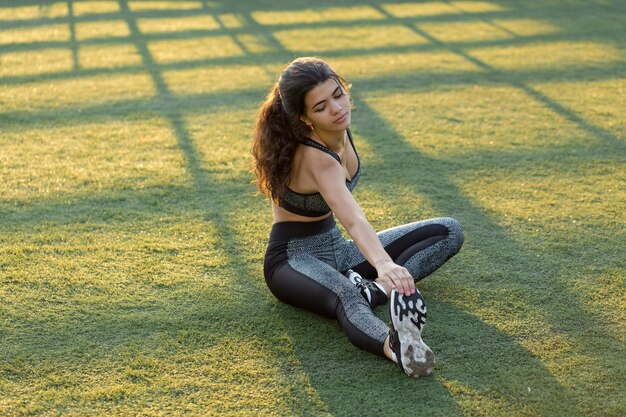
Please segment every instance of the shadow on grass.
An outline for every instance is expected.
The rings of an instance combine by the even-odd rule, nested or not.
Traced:
[[[432,315],[424,331],[424,341],[434,349],[437,362],[435,372],[430,376],[417,379],[410,379],[391,362],[356,350],[345,338],[337,339],[341,330],[335,322],[321,319],[315,324],[307,312],[290,313],[286,307],[283,316],[302,366],[332,415],[437,415],[444,416],[465,415],[471,410],[481,410],[502,415],[523,413],[530,409],[534,415],[578,415],[579,411],[571,393],[558,381],[542,361],[511,337],[464,310],[434,298],[427,302]],[[388,320],[389,314],[381,308],[376,314]],[[312,343],[321,347],[310,349]]]
[[[144,194],[134,191],[83,199],[67,204],[28,205],[0,213],[4,220],[21,219],[10,227],[26,227],[49,214],[69,223],[68,213],[87,213],[94,205],[121,211],[131,208],[138,218],[153,214],[159,192],[190,199],[194,209],[203,210],[203,203],[212,198],[218,201],[205,215],[218,227],[219,247],[228,257],[223,273],[234,277],[227,305],[211,305],[212,289],[198,290],[189,301],[174,308],[156,307],[162,314],[150,321],[153,311],[124,312],[124,308],[112,304],[110,317],[99,318],[89,314],[62,322],[32,355],[57,358],[55,351],[80,328],[83,333],[74,349],[90,350],[93,338],[112,348],[135,344],[142,350],[141,341],[154,335],[175,341],[181,333],[198,331],[213,336],[201,341],[184,339],[172,349],[189,349],[189,342],[202,350],[228,337],[244,339],[251,334],[278,343],[282,329],[288,333],[303,372],[328,411],[336,415],[388,413],[390,404],[398,404],[394,411],[411,414],[425,410],[428,414],[461,415],[464,394],[510,402],[511,408],[530,406],[541,414],[552,414],[555,399],[569,408],[567,414],[577,414],[571,391],[560,384],[543,363],[516,340],[464,310],[439,299],[436,284],[425,283],[435,293],[426,295],[432,315],[428,342],[441,356],[436,376],[415,381],[407,379],[391,363],[353,349],[335,323],[273,302],[264,289],[257,264],[245,259],[242,236],[229,214],[240,208],[239,196],[249,203],[247,177],[244,173],[223,184],[202,167],[202,158],[191,137],[184,118],[190,113],[202,113],[206,106],[225,99],[232,108],[262,100],[258,91],[199,95],[191,105],[180,104],[188,98],[172,94],[147,44],[149,38],[141,32],[126,0],[120,0],[120,15],[125,19],[143,63],[130,71],[147,71],[158,91],[154,99],[125,102],[121,111],[117,105],[93,106],[77,117],[73,108],[39,112],[38,121],[48,122],[67,117],[73,123],[102,118],[118,118],[126,112],[160,112],[169,120],[192,177],[188,196],[182,189],[165,189]],[[363,91],[381,91],[387,77],[368,80],[355,95],[357,129],[368,130],[368,136],[382,139],[368,143],[383,163],[373,167],[377,174],[366,178],[372,188],[386,189],[385,168],[392,166],[398,155],[413,155],[415,166],[405,169],[406,182],[397,184],[427,197],[437,213],[456,216],[467,226],[467,234],[479,233],[500,243],[499,252],[477,240],[472,241],[475,250],[492,264],[508,263],[513,252],[523,265],[544,264],[555,270],[552,259],[537,256],[515,242],[509,232],[453,184],[453,178],[464,171],[457,163],[420,154],[360,96]],[[585,120],[581,115],[529,86],[525,80],[559,79],[563,74],[549,71],[509,75],[472,56],[459,46],[441,42],[414,24],[423,19],[396,19],[379,6],[385,2],[365,2],[386,16],[383,23],[402,23],[430,42],[427,46],[338,51],[327,56],[358,56],[371,53],[446,50],[478,66],[483,71],[476,75],[457,74],[452,82],[438,74],[397,77],[391,84],[408,89],[436,89],[445,83],[481,83],[493,80],[518,89],[606,145],[623,151],[623,143],[613,134]],[[613,351],[620,349],[603,330],[603,324],[591,315],[566,286],[532,273],[525,282],[505,282],[512,288],[526,292],[526,300],[550,323],[584,346],[586,329],[595,328]],[[225,3],[213,9],[204,2],[204,12],[219,18],[219,13],[242,13],[247,28],[240,30],[219,29],[218,34],[229,34],[245,54],[241,57],[169,65],[170,69],[253,63],[263,67],[290,59],[296,52],[285,49],[272,33],[273,28],[260,25],[251,16],[248,3]],[[260,36],[275,50],[271,54],[253,54],[235,35],[243,32]],[[569,80],[615,76],[615,66],[564,75]],[[70,42],[75,71],[79,68],[74,15],[69,1]],[[316,408],[306,393],[299,393],[290,405],[294,415],[309,407]],[[302,386],[289,377],[295,364],[272,358],[296,391]],[[29,337],[36,339],[47,327],[46,323],[29,323]],[[553,304],[535,305],[532,300],[544,298],[547,291],[552,294],[561,308],[555,309]],[[1,116],[22,123],[32,114],[16,112]],[[486,42],[487,46],[501,46],[523,42],[516,40]],[[33,78],[17,76],[0,82],[18,84]],[[257,315],[249,319],[249,300],[255,300]],[[145,16],[178,17],[178,12],[159,12]],[[527,388],[543,387],[539,398],[527,392]],[[555,37],[530,37],[529,42],[553,41]],[[185,32],[176,36],[191,38],[208,33]],[[497,17],[516,17],[516,11],[498,12]],[[588,317],[584,328],[577,327],[580,314]],[[474,278],[459,285],[481,286]],[[428,169],[427,182],[414,183]],[[173,212],[188,210],[189,206],[164,209]],[[526,16],[540,17],[539,12],[524,10]],[[476,17],[465,14],[454,19],[471,20]],[[49,77],[73,77],[72,72]],[[268,8],[285,11],[285,7],[272,5]],[[479,42],[465,45],[471,47],[486,46]],[[536,158],[552,158],[548,151]],[[480,151],[473,156],[479,158],[489,153]],[[601,363],[605,360],[600,354],[595,358]],[[375,28],[379,23],[363,22]],[[35,48],[52,46],[44,42]],[[479,14],[484,21],[490,14]],[[109,340],[107,335],[122,335]],[[381,407],[372,411],[373,403]]]

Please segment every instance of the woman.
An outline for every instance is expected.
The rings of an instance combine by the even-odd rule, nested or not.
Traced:
[[[336,318],[353,344],[370,352],[389,358],[410,376],[416,377],[430,374],[434,367],[434,354],[421,338],[421,331],[426,319],[426,310],[423,298],[415,286],[415,282],[429,275],[460,250],[463,240],[462,230],[457,221],[449,218],[439,218],[412,223],[376,233],[351,193],[360,178],[361,165],[350,130],[351,108],[347,82],[325,62],[316,58],[305,57],[294,60],[284,69],[260,110],[252,146],[252,164],[260,191],[268,196],[272,202],[274,221],[264,263],[264,274],[269,289],[280,300],[325,316]],[[371,310],[390,300],[391,326],[387,327]],[[335,216],[353,240],[345,240],[335,222]]]

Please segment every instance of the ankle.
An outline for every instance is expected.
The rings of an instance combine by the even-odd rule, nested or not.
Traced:
[[[385,356],[392,361],[392,362],[397,363],[396,355],[395,354],[391,348],[390,343],[390,336],[387,336],[384,342],[383,349]]]
[[[384,291],[388,298],[389,298],[392,290],[392,288],[385,283],[379,280],[379,278],[377,278],[373,281],[385,290]]]

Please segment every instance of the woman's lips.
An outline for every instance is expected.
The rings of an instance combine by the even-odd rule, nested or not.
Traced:
[[[347,117],[349,113],[347,111],[346,113],[334,121],[333,123],[338,124],[344,122]]]

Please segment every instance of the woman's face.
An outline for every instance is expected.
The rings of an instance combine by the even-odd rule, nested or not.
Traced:
[[[346,92],[336,80],[331,78],[319,84],[307,93],[305,97],[305,109],[306,113],[301,117],[302,121],[308,125],[312,125],[313,129],[320,132],[326,131],[331,132],[343,131],[350,126],[351,119],[350,104],[350,99]]]

